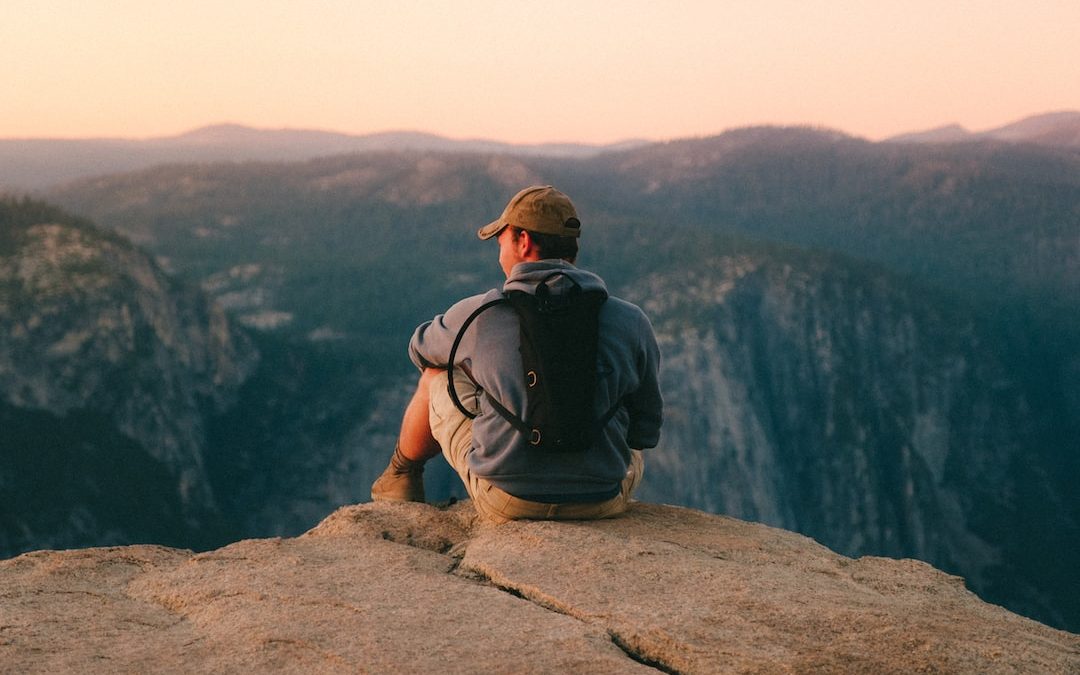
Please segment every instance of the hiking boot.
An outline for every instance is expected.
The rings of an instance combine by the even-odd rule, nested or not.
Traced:
[[[424,462],[409,459],[402,454],[399,448],[395,448],[394,454],[389,465],[378,479],[372,484],[371,497],[373,501],[400,501],[425,502],[425,497],[423,481]]]

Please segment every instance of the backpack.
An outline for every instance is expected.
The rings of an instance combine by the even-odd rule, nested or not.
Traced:
[[[531,446],[550,452],[582,453],[594,445],[599,433],[621,406],[619,402],[598,420],[593,414],[597,377],[597,354],[599,334],[599,312],[608,295],[602,290],[584,291],[578,283],[561,271],[554,271],[541,281],[533,294],[522,291],[504,292],[503,297],[484,303],[466,319],[456,337],[450,352],[448,368],[448,392],[456,407],[471,419],[477,416],[461,403],[454,386],[453,369],[457,349],[468,327],[483,312],[496,305],[507,304],[516,312],[519,322],[520,348],[527,399],[524,413],[520,415],[509,410],[488,392],[484,393],[494,410],[526,438]],[[556,276],[565,276],[573,285],[566,294],[553,295],[547,283]]]

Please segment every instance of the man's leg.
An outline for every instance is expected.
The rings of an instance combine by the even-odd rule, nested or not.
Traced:
[[[406,458],[422,463],[439,454],[442,450],[431,432],[429,412],[430,408],[430,384],[433,378],[444,371],[436,368],[426,368],[422,373],[415,392],[404,413],[398,443],[398,447]]]
[[[425,462],[442,451],[431,432],[429,413],[430,400],[429,390],[432,379],[444,370],[429,368],[423,371],[416,389],[404,413],[397,446],[388,467],[372,486],[372,499],[376,501],[425,501],[423,482],[423,467]]]

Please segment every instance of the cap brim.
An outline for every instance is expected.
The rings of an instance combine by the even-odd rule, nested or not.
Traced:
[[[486,240],[498,235],[507,225],[504,221],[500,219],[481,227],[478,231],[478,237],[482,240]]]

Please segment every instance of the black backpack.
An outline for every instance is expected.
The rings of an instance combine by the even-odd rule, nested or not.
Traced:
[[[599,310],[608,297],[605,291],[584,291],[578,283],[559,270],[547,276],[537,285],[535,294],[519,291],[507,291],[502,297],[483,304],[466,319],[456,337],[449,356],[448,373],[448,392],[455,405],[469,418],[477,417],[461,403],[454,386],[453,370],[457,349],[468,327],[484,311],[498,304],[509,304],[518,316],[520,329],[520,346],[527,397],[524,415],[514,414],[489,393],[484,392],[492,407],[528,440],[529,444],[541,450],[557,452],[584,452],[595,444],[598,434],[619,408],[618,404],[597,420],[593,414],[597,377],[597,353],[599,333]],[[547,283],[556,276],[566,276],[573,285],[566,294],[553,295]]]

